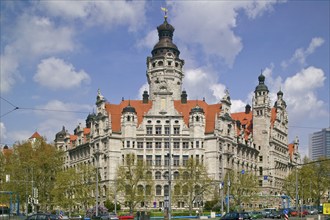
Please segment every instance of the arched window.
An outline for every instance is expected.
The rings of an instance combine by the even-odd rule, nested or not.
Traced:
[[[187,171],[183,173],[183,178],[184,180],[188,180],[189,176],[189,173]]]
[[[164,179],[168,179],[169,174],[167,170],[163,175]]]
[[[174,188],[174,194],[176,195],[180,195],[181,193],[181,189],[179,185],[175,185]]]
[[[127,116],[127,121],[130,121],[131,119],[131,117],[129,116]]]
[[[146,178],[148,179],[152,179],[152,172],[151,171],[147,171],[146,174]]]
[[[144,193],[144,187],[142,185],[138,185],[137,190],[138,195],[143,195]]]
[[[166,185],[164,187],[164,196],[168,196],[169,194],[169,187],[170,186]]]
[[[158,66],[163,66],[163,61],[159,61],[158,64]]]
[[[155,174],[155,179],[161,179],[161,172],[159,171],[158,170]]]
[[[161,195],[162,190],[162,186],[158,185],[156,187],[156,195]]]
[[[151,187],[152,186],[148,185],[146,187],[146,195],[151,195]]]
[[[184,195],[188,195],[188,187],[184,186],[182,188],[182,194]]]
[[[175,180],[179,179],[180,176],[178,171],[175,171],[174,174],[174,178]]]
[[[200,119],[199,116],[196,116],[196,120],[195,118],[196,122],[199,122]]]

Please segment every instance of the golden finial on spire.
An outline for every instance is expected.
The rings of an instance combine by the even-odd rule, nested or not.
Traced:
[[[167,15],[168,9],[163,7],[161,7],[161,9],[164,13],[164,17],[166,21],[167,18]]]

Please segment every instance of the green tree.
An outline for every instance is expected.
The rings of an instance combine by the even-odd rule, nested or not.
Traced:
[[[54,187],[51,192],[53,199],[53,204],[62,208],[69,211],[69,216],[71,216],[71,212],[76,211],[80,211],[72,209],[75,207],[82,206],[86,208],[94,201],[90,194],[93,187],[94,189],[94,184],[92,184],[94,178],[94,174],[93,172],[94,168],[88,165],[80,165],[75,168],[71,168],[64,170],[59,171],[56,175],[56,179]]]
[[[250,172],[246,172],[244,173],[231,170],[226,174],[225,183],[225,187],[229,186],[228,185],[228,180],[230,180],[230,194],[235,206],[237,206],[240,211],[241,211],[241,204],[243,203],[247,203],[257,199],[258,189],[258,179],[256,175]]]
[[[124,198],[124,201],[121,201],[121,203],[128,207],[131,214],[138,203],[145,203],[151,201],[154,184],[150,168],[144,160],[138,160],[134,154],[126,154],[125,157],[124,164],[118,167],[117,172],[117,176],[115,184],[115,188],[113,189],[112,198],[116,194],[120,198]]]
[[[42,138],[36,140],[33,142],[29,141],[18,143],[13,146],[12,153],[6,160],[5,173],[10,175],[10,184],[7,184],[5,190],[14,192],[20,195],[20,202],[26,202],[28,197],[33,195],[33,188],[37,189],[38,193],[38,207],[43,210],[47,210],[50,208],[51,200],[50,192],[54,186],[56,172],[61,169],[63,163],[62,158],[63,153],[59,151],[53,146],[49,144]]]
[[[205,165],[201,163],[195,159],[189,158],[187,162],[186,166],[182,166],[179,171],[180,175],[181,174],[179,178],[174,177],[174,180],[173,201],[182,201],[188,204],[189,210],[189,214],[192,215],[192,211],[194,203],[202,204],[204,197],[206,197],[212,192],[215,185],[214,181],[208,175]]]
[[[283,191],[290,197],[295,200],[298,193],[299,200],[302,200],[304,204],[307,203],[309,198],[314,199],[314,205],[320,205],[322,199],[327,191],[330,187],[330,159],[321,158],[315,161],[311,161],[304,157],[303,164],[297,166],[293,170],[288,176],[285,180],[285,183],[283,187]]]

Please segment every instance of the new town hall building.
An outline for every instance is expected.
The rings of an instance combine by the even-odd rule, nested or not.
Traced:
[[[216,104],[209,104],[204,100],[189,100],[186,92],[181,88],[184,76],[184,60],[180,58],[180,50],[172,41],[174,29],[167,21],[166,16],[163,24],[157,27],[159,40],[151,52],[151,56],[147,58],[147,78],[149,86],[149,91],[144,91],[141,100],[122,100],[119,104],[109,103],[99,90],[96,99],[96,112],[87,116],[86,125],[79,124],[72,134],[64,129],[56,134],[55,143],[56,147],[65,151],[65,168],[74,167],[82,163],[96,165],[95,151],[100,153],[99,166],[101,191],[99,200],[101,204],[106,200],[107,192],[115,180],[117,166],[122,164],[126,155],[132,153],[145,160],[152,168],[152,175],[155,182],[154,198],[152,202],[159,208],[164,207],[164,193],[168,185],[166,174],[168,170],[168,154],[171,147],[171,170],[174,175],[179,172],[179,168],[187,162],[188,158],[193,158],[203,163],[207,168],[209,176],[219,183],[224,180],[225,173],[229,170],[252,172],[258,176],[262,194],[272,196],[280,195],[283,181],[299,158],[298,153],[298,139],[291,144],[288,143],[288,116],[282,90],[277,93],[277,99],[275,103],[270,103],[269,91],[265,83],[265,78],[262,74],[258,76],[259,83],[255,88],[251,106],[247,104],[244,112],[231,112],[231,100],[228,90],[222,99]],[[184,203],[172,204],[173,209],[185,207]]]

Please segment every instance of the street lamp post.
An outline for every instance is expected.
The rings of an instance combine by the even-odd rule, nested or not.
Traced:
[[[98,199],[99,195],[98,186],[98,180],[99,182],[98,178],[99,172],[98,173],[99,169],[99,157],[101,153],[100,152],[98,148],[97,150],[94,154],[94,155],[96,159],[96,184],[95,195],[96,201],[95,208],[96,210],[95,215],[98,216]]]
[[[168,164],[168,190],[169,188],[168,197],[168,220],[171,220],[171,175],[171,159],[172,155],[171,150],[171,118],[172,117],[168,116],[165,118],[169,118],[169,135],[168,133],[169,141],[169,147]],[[167,112],[165,111],[161,111],[160,114],[163,115],[167,114]]]
[[[229,213],[230,201],[230,176],[228,175],[227,190],[227,203],[228,201],[227,209],[227,213]]]

